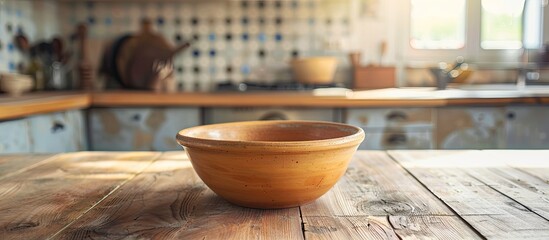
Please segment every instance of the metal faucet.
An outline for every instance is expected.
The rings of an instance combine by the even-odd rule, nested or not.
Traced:
[[[518,75],[516,85],[517,83],[517,89],[521,90],[525,88],[528,82],[530,82],[530,84],[533,84],[540,79],[540,74],[539,70],[533,68],[529,68],[524,66],[523,67],[518,69]]]
[[[453,81],[461,75],[464,71],[468,69],[468,64],[464,62],[464,58],[460,56],[456,58],[456,63],[450,67],[448,63],[444,62],[440,62],[436,68],[430,68],[431,73],[435,76],[437,83],[437,90],[443,90],[447,88],[448,83]]]

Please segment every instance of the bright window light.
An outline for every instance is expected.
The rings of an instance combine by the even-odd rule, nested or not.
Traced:
[[[524,48],[529,49],[539,49],[542,44],[542,22],[543,0],[527,0],[525,4],[524,17],[524,38],[523,40]]]
[[[481,3],[482,7],[481,12],[481,47],[484,49],[518,49],[522,48],[522,19],[525,2],[525,0],[482,0]]]
[[[413,48],[420,49],[459,49],[465,46],[466,5],[466,0],[411,0],[411,36],[410,43]]]

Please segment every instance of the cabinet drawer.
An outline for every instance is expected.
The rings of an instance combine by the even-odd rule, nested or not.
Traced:
[[[359,147],[359,149],[364,150],[374,150],[397,149],[433,149],[432,132],[428,131],[417,132],[405,131],[395,131],[379,132],[365,131],[365,139]]]
[[[15,153],[28,153],[31,151],[29,135],[28,127],[28,123],[26,119],[17,120],[5,121],[0,122],[0,154]]]
[[[134,151],[138,150],[153,151],[179,150],[182,148],[176,143],[175,136],[179,130],[190,127],[199,125],[200,121],[199,108],[96,108],[90,110],[89,120],[91,145],[92,150],[111,151]]]
[[[339,112],[334,109],[330,109],[298,108],[246,108],[209,108],[205,109],[205,123],[208,124],[228,122],[243,121],[266,120],[305,120],[328,121],[334,121],[338,122],[341,120]]]
[[[376,129],[385,128],[394,128],[392,127],[401,128],[416,128],[431,129],[433,126],[433,110],[429,108],[387,108],[382,109],[348,109],[346,113],[346,122],[352,125],[359,126],[363,128],[372,128]]]
[[[505,118],[503,108],[471,107],[463,108],[459,106],[454,108],[442,108],[437,110],[437,147],[443,149],[484,149],[505,148]]]

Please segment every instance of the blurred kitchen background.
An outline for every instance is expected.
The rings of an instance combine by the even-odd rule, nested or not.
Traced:
[[[102,54],[107,46],[125,35],[137,33],[143,18],[149,19],[157,32],[175,46],[187,42],[191,44],[189,48],[175,55],[173,69],[178,91],[215,91],[219,83],[255,82],[260,83],[286,82],[292,80],[289,62],[293,57],[332,56],[339,60],[334,80],[339,86],[354,87],[353,77],[357,77],[349,60],[349,54],[358,52],[360,65],[388,80],[387,86],[436,86],[436,76],[429,69],[438,66],[440,62],[454,63],[459,56],[469,65],[465,83],[513,83],[526,68],[528,80],[538,83],[549,82],[549,72],[543,63],[548,55],[545,43],[549,40],[549,31],[543,31],[549,23],[545,0],[441,0],[437,1],[421,0],[358,0],[218,1],[169,0],[145,1],[138,0],[108,1],[45,0],[41,1],[15,0],[0,0],[0,71],[32,73],[33,54],[20,51],[15,36],[24,35],[32,46],[60,38],[67,60],[60,60],[60,67],[64,77],[53,82],[42,84],[52,89],[68,89],[77,87],[73,75],[77,67],[78,41],[75,35],[77,24],[84,23],[87,27],[87,54],[93,68],[95,88],[102,88],[109,84],[96,72],[101,65]],[[385,66],[389,71],[380,71]]]
[[[174,138],[176,132],[186,127],[223,122],[278,119],[332,121],[360,126],[366,131],[366,139],[359,149],[548,149],[549,145],[549,10],[547,0],[271,0],[264,1],[216,0],[0,0],[0,88],[4,91],[0,95],[0,153],[136,150],[180,150]]]

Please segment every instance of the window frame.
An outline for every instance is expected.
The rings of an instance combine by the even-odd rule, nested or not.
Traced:
[[[463,56],[466,61],[475,63],[480,65],[485,64],[502,63],[511,65],[515,65],[519,64],[524,51],[524,48],[516,49],[483,49],[481,46],[481,10],[482,8],[480,0],[466,0],[466,16],[465,47],[458,49],[414,49],[410,43],[411,33],[411,0],[403,1],[402,13],[398,14],[402,17],[398,22],[402,23],[400,36],[403,55],[401,59],[405,61],[407,65],[431,65],[443,61],[450,62],[454,61],[457,56]],[[549,7],[545,6],[543,9],[542,29],[548,29],[549,23]],[[542,31],[542,45],[549,40],[549,30]],[[529,51],[537,51],[537,49],[533,49]]]

